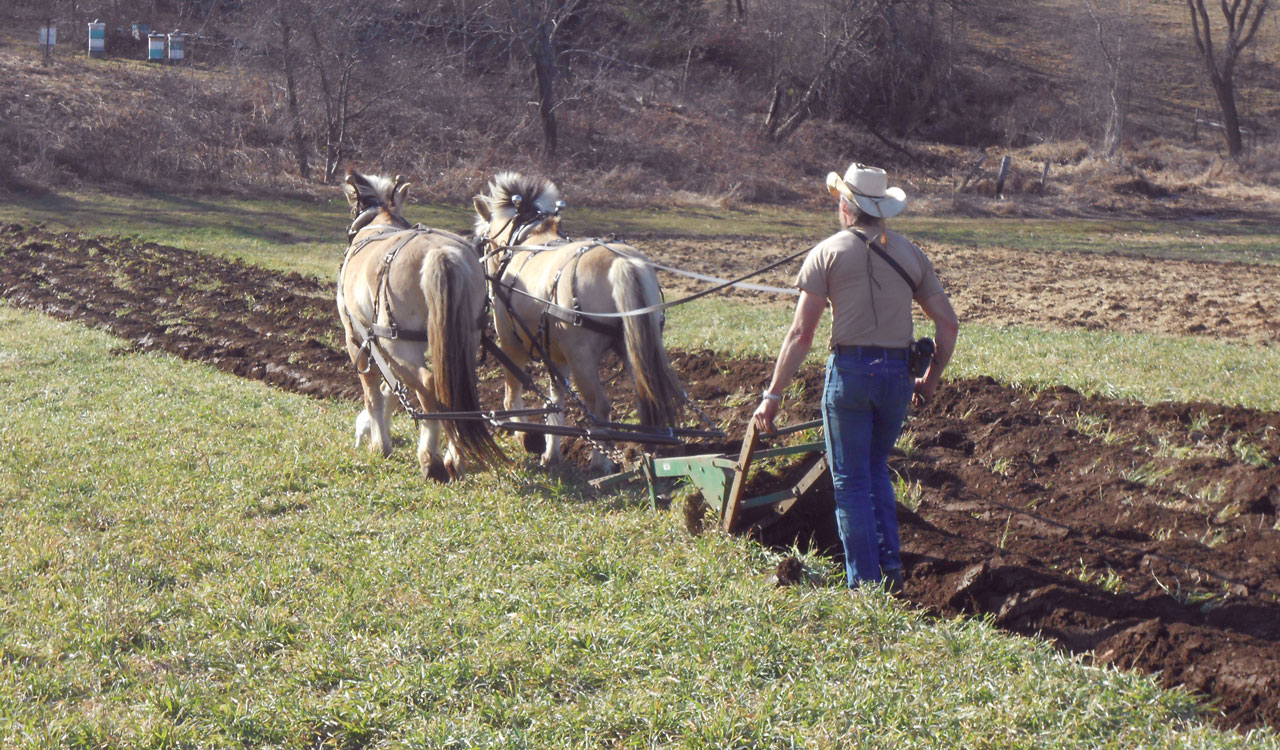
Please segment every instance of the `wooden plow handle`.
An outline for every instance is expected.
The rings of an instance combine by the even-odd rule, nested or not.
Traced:
[[[754,420],[749,420],[739,456],[733,470],[733,477],[729,493],[726,499],[722,521],[722,528],[731,534],[737,524],[744,500],[743,495],[745,490],[751,464],[756,455],[761,436],[755,425]],[[770,438],[783,436],[822,425],[822,420],[815,420],[785,427],[769,434]],[[815,448],[819,444],[806,445],[787,448],[771,449],[763,453],[770,455],[785,455]]]
[[[726,500],[722,523],[723,530],[731,533],[737,521],[750,465],[760,438],[754,419],[748,421],[747,431],[744,437],[738,460],[734,467],[734,473],[729,494]]]

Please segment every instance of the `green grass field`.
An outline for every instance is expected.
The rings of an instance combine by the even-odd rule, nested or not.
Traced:
[[[1036,641],[1003,635],[983,622],[927,619],[878,594],[851,596],[839,587],[775,589],[767,581],[775,556],[736,537],[687,535],[679,512],[653,513],[637,496],[586,497],[572,479],[526,467],[476,476],[451,487],[426,486],[417,476],[403,419],[399,451],[391,460],[371,459],[349,447],[353,404],[311,401],[164,356],[119,353],[119,340],[0,305],[0,515],[0,591],[0,744],[16,747],[882,747],[1280,747],[1270,734],[1246,738],[1201,726],[1187,696],[1158,689],[1151,678],[1084,666]]]
[[[397,419],[397,454],[387,461],[350,449],[355,404],[309,400],[162,355],[127,353],[117,339],[0,304],[0,638],[0,747],[504,747],[1280,747],[1270,731],[1246,736],[1209,729],[1187,695],[1157,688],[1152,678],[1085,666],[1037,641],[1004,635],[984,622],[930,620],[875,592],[850,595],[838,587],[776,589],[767,582],[777,556],[736,537],[687,535],[679,512],[652,512],[637,492],[591,497],[575,477],[522,464],[440,488],[418,478],[406,419]],[[1266,377],[1276,364],[1270,350],[1187,339],[968,327],[954,372],[1029,384],[1056,383],[1140,399],[1205,398],[1277,408]],[[129,205],[84,204],[66,211],[86,233],[124,233],[324,276],[337,264],[332,240],[304,229],[322,218],[341,242],[340,207],[131,200]],[[712,300],[671,319],[670,343],[770,356],[790,313]],[[0,207],[2,220],[21,220],[22,205]],[[1205,358],[1222,364],[1206,377]],[[822,559],[807,564],[831,574]]]

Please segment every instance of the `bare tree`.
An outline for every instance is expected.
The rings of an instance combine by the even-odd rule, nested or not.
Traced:
[[[1195,43],[1204,60],[1210,81],[1222,112],[1224,131],[1230,156],[1235,157],[1243,152],[1240,121],[1235,98],[1235,68],[1240,53],[1254,38],[1268,6],[1268,0],[1221,0],[1220,8],[1225,24],[1226,37],[1219,43],[1214,42],[1211,20],[1204,0],[1187,0]]]
[[[775,50],[776,58],[771,62],[773,85],[764,125],[764,137],[773,142],[783,142],[831,98],[835,90],[847,82],[851,62],[865,54],[864,46],[875,4],[848,0],[832,3],[796,3],[777,10],[780,14],[758,21],[768,38],[766,49]]]
[[[508,19],[514,34],[526,52],[533,69],[540,120],[542,124],[544,153],[549,157],[555,157],[558,146],[558,131],[556,119],[557,101],[556,97],[557,59],[556,48],[565,29],[582,21],[579,16],[588,8],[588,0],[506,0],[506,7],[509,13]]]
[[[375,39],[381,14],[374,4],[348,0],[309,0],[302,5],[307,32],[311,42],[308,57],[322,108],[322,124],[320,135],[325,163],[323,177],[325,183],[333,183],[338,171],[350,156],[354,138],[352,129],[374,106],[393,95],[401,87],[374,62],[379,46]]]
[[[292,29],[291,12],[286,7],[287,0],[277,0],[277,17],[280,34],[282,67],[285,77],[290,136],[293,143],[300,177],[305,180],[310,179],[310,167],[308,157],[308,152],[298,100],[298,88],[295,71],[296,65],[295,56],[291,42]]]
[[[835,41],[823,62],[809,80],[802,94],[788,104],[786,100],[786,84],[782,82],[775,83],[769,108],[764,122],[767,139],[776,142],[784,141],[812,115],[815,105],[837,76],[844,64],[856,51],[853,35],[846,30]]]
[[[1131,72],[1130,52],[1133,33],[1134,0],[1082,0],[1093,22],[1097,56],[1092,58],[1100,64],[1105,112],[1105,120],[1101,140],[1101,150],[1109,158],[1114,157],[1122,141],[1128,106],[1128,94]]]

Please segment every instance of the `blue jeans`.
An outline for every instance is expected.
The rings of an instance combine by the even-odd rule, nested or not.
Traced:
[[[837,527],[844,547],[848,587],[854,588],[867,581],[877,582],[890,572],[902,569],[895,499],[887,461],[899,435],[911,399],[914,383],[904,360],[846,353],[832,354],[828,361],[823,409],[827,453],[834,485]]]

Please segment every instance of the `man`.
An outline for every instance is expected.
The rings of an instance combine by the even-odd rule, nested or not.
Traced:
[[[817,323],[828,303],[832,308],[831,347],[822,406],[828,458],[835,490],[836,519],[845,554],[848,587],[855,588],[867,582],[884,582],[892,593],[902,592],[903,584],[894,493],[887,460],[897,440],[912,396],[921,403],[931,400],[953,352],[958,333],[958,320],[927,256],[904,236],[886,230],[883,221],[902,212],[907,197],[899,187],[889,188],[886,171],[854,163],[842,177],[834,172],[827,176],[828,191],[838,199],[841,230],[811,249],[795,282],[801,292],[792,324],[781,346],[773,376],[753,417],[758,430],[772,433],[784,391],[810,350]],[[907,350],[913,339],[911,305],[913,298],[936,326],[936,352],[924,377],[913,379],[907,367]]]

